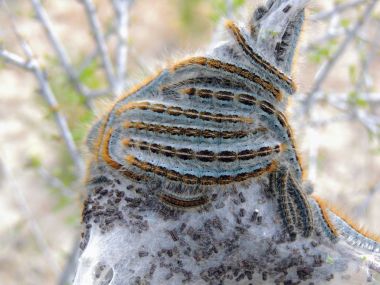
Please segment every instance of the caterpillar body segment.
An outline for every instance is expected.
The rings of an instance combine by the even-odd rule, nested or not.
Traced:
[[[167,157],[173,157],[184,160],[196,160],[204,162],[212,162],[216,161],[229,163],[230,162],[241,161],[245,161],[253,159],[260,157],[264,157],[281,151],[281,145],[276,145],[272,147],[266,146],[255,150],[249,149],[241,150],[237,152],[231,151],[214,152],[206,149],[198,151],[195,151],[189,148],[185,148],[177,149],[174,147],[166,145],[160,145],[155,143],[151,143],[146,141],[141,141],[126,139],[121,143],[127,148],[132,148],[137,149],[143,151],[148,151],[152,154],[155,153],[160,154]]]
[[[312,233],[314,229],[314,223],[312,210],[305,193],[298,183],[291,169],[286,166],[280,165],[278,170],[270,175],[270,194],[275,196],[277,200],[279,212],[281,218],[284,226],[286,228],[291,240],[295,240],[298,232],[305,237],[309,237]]]
[[[150,175],[156,175],[162,178],[177,182],[180,182],[184,184],[208,186],[217,185],[225,185],[244,181],[252,178],[256,178],[262,175],[267,174],[275,170],[277,166],[276,160],[261,166],[257,166],[251,169],[246,169],[242,171],[234,171],[232,175],[231,172],[227,172],[211,173],[212,175],[197,173],[181,173],[168,167],[161,166],[157,166],[151,163],[142,161],[131,155],[128,155],[125,159],[128,164],[141,170],[141,171]]]
[[[173,71],[177,71],[186,70],[186,74],[188,68],[194,68],[193,66],[200,68],[200,72],[202,69],[213,70],[220,72],[227,77],[231,77],[240,80],[244,80],[249,84],[253,84],[257,87],[264,92],[268,92],[273,99],[279,102],[283,99],[282,94],[280,89],[276,87],[270,82],[260,77],[260,75],[256,73],[251,72],[245,68],[239,66],[235,64],[229,63],[216,59],[208,57],[195,57],[176,63],[172,68]]]
[[[347,217],[340,213],[326,202],[314,194],[309,199],[310,204],[312,207],[314,215],[317,221],[317,225],[321,230],[332,242],[336,242],[340,240],[343,240],[352,245],[366,250],[378,253],[380,252],[380,237],[370,232],[369,232],[358,226]]]
[[[304,20],[305,11],[303,5],[298,6],[296,5],[290,6],[283,1],[278,1],[270,0],[263,9],[257,9],[252,18],[249,29],[250,31],[250,36],[255,44],[255,48],[266,58],[270,58],[273,63],[280,69],[287,73],[291,71],[294,56]],[[268,24],[275,20],[279,21],[277,26],[269,25]],[[288,15],[293,13],[293,16],[288,18],[283,18],[282,15]],[[268,23],[267,15],[272,18]]]
[[[298,227],[301,231],[304,237],[309,237],[314,229],[314,223],[312,210],[305,193],[294,176],[290,170],[288,174],[287,187],[287,192],[290,198],[293,202],[295,206],[297,213],[297,219],[296,217]]]
[[[189,199],[180,198],[176,197],[173,195],[162,193],[164,194],[160,194],[160,199],[163,203],[175,208],[189,209],[193,208],[197,208],[206,205],[209,201],[207,197],[203,196],[193,197]]]
[[[312,208],[313,213],[313,215],[314,213],[316,228],[318,225],[321,230],[331,241],[336,242],[338,239],[339,234],[336,228],[333,224],[325,204],[321,199],[315,196],[314,196],[309,199],[309,202]]]
[[[271,181],[270,182],[270,186],[272,190],[274,195],[276,195],[277,199],[279,213],[282,220],[283,224],[287,231],[291,240],[293,241],[297,238],[296,226],[294,223],[294,219],[292,216],[292,212],[289,206],[289,197],[286,191],[286,187],[288,178],[288,172],[285,167],[281,166],[279,169],[270,176]]]
[[[230,32],[233,38],[236,42],[243,53],[249,60],[251,64],[249,65],[254,71],[258,72],[265,78],[269,81],[274,83],[279,88],[284,90],[289,94],[293,94],[296,90],[295,84],[290,77],[285,74],[280,70],[276,67],[264,59],[258,52],[254,51],[254,49],[251,42],[245,34],[236,24],[231,21],[226,21],[225,26]]]
[[[380,237],[366,231],[357,226],[346,218],[340,216],[330,209],[327,210],[328,215],[332,223],[339,235],[341,237],[350,244],[354,246],[359,247],[373,252],[380,253]]]

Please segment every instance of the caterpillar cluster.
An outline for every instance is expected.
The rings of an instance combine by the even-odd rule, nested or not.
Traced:
[[[284,113],[287,97],[297,91],[292,78],[278,68],[276,62],[290,60],[294,54],[284,52],[288,41],[296,41],[297,35],[291,35],[288,30],[276,49],[275,63],[268,61],[257,50],[251,36],[255,34],[254,25],[247,32],[229,20],[225,25],[229,35],[229,41],[206,56],[198,56],[180,61],[162,70],[155,76],[116,101],[111,110],[93,127],[88,140],[90,149],[94,156],[91,165],[104,165],[124,176],[127,180],[146,185],[154,181],[168,182],[176,187],[163,187],[155,194],[163,204],[185,210],[204,206],[210,202],[208,189],[242,182],[266,175],[270,182],[268,193],[277,203],[280,217],[291,240],[295,240],[298,234],[308,238],[317,227],[333,241],[341,237],[365,248],[378,251],[380,244],[359,232],[327,207],[320,200],[308,195],[303,188],[303,167],[296,148],[293,132]],[[258,11],[256,21],[263,17]]]

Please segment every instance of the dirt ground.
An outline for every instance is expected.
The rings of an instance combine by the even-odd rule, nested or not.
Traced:
[[[82,187],[78,185],[68,203],[59,208],[56,194],[35,168],[29,166],[31,157],[38,156],[45,170],[54,168],[60,158],[57,154],[61,141],[56,139],[58,133],[53,121],[47,118],[46,109],[38,98],[38,91],[34,77],[22,70],[0,62],[0,206],[1,213],[0,226],[0,284],[52,284],[56,283],[65,265],[67,257],[79,235]],[[307,166],[310,143],[318,143],[317,172],[311,175],[317,194],[327,199],[369,229],[380,234],[379,222],[380,212],[380,192],[374,195],[364,212],[359,215],[357,210],[366,198],[374,185],[380,182],[380,145],[378,139],[371,139],[361,124],[350,122],[337,122],[314,131],[307,129],[301,132],[302,123],[292,118],[300,150]],[[183,1],[177,0],[163,0],[157,1],[139,0],[131,7],[130,22],[130,47],[128,73],[131,82],[140,79],[159,64],[175,57],[180,57],[190,51],[195,51],[205,46],[215,26],[211,20],[203,20],[210,12],[210,6],[201,4],[194,12],[199,14],[189,30],[184,25],[179,10]],[[92,49],[93,44],[81,6],[78,1],[44,1],[60,37],[72,57],[76,58]],[[17,25],[22,35],[26,37],[42,62],[48,67],[52,52],[37,21],[31,17],[31,8],[23,1],[8,1],[17,18]],[[354,48],[337,63],[324,89],[336,92],[345,92],[347,84],[347,69],[357,56]],[[307,92],[313,81],[318,66],[310,61],[306,54],[298,55],[297,67],[294,74],[301,93]],[[0,45],[21,55],[16,41],[9,28],[0,31]],[[102,22],[110,22],[111,9],[108,1],[95,1],[99,9]],[[302,40],[304,46],[313,39],[313,30],[321,28],[320,23],[308,22]],[[376,56],[371,69],[372,78],[380,78],[380,61]],[[333,116],[337,111],[322,106],[319,113]],[[8,21],[4,13],[0,13],[0,27],[9,27]],[[310,13],[321,8],[329,8],[315,5]],[[257,1],[247,1],[249,7],[254,6]],[[379,82],[373,88],[380,91]],[[290,106],[297,107],[295,102]]]

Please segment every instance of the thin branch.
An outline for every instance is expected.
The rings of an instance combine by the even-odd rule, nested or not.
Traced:
[[[305,46],[301,47],[301,53],[309,52],[332,40],[337,38],[347,33],[347,30],[343,28],[338,28],[340,29],[335,29],[334,32],[329,32],[316,39],[311,42],[306,44]]]
[[[58,285],[65,285],[71,283],[74,278],[75,272],[77,266],[79,253],[79,239],[76,237],[74,241],[65,265],[64,269],[61,274],[58,281]]]
[[[41,167],[38,168],[38,172],[44,181],[49,185],[54,188],[58,189],[64,196],[68,197],[72,197],[74,196],[74,192],[70,189],[65,186],[61,180],[51,174],[48,170],[41,166]]]
[[[77,69],[77,73],[80,74],[81,74],[86,67],[91,64],[94,60],[99,54],[99,50],[97,45],[96,45],[93,51],[90,52],[84,59]],[[112,27],[108,29],[105,34],[105,41],[107,44],[107,41],[111,38],[112,34],[113,36],[114,28]]]
[[[120,95],[124,89],[126,73],[127,64],[128,46],[127,42],[128,38],[128,28],[129,12],[130,0],[113,0],[113,6],[115,11],[116,17],[116,34],[117,38],[116,55],[116,95]]]
[[[380,40],[380,34],[379,23],[378,21],[374,22],[377,24],[378,28],[375,33],[374,38],[374,42],[373,42],[365,53],[366,56],[365,56],[361,62],[361,71],[357,80],[355,87],[356,92],[358,93],[363,90],[368,90],[368,84],[367,84],[370,80],[370,75],[368,71],[373,61],[377,54],[378,44],[379,46]]]
[[[65,116],[60,112],[58,103],[56,98],[51,88],[46,75],[39,65],[38,61],[35,58],[32,50],[30,46],[26,41],[19,33],[15,25],[13,15],[10,11],[5,1],[2,0],[3,5],[6,9],[11,25],[11,27],[25,55],[26,55],[29,68],[36,78],[40,89],[40,93],[43,98],[47,103],[54,116],[57,125],[60,133],[63,138],[69,153],[75,165],[78,177],[81,177],[84,173],[84,163],[78,151],[67,123]]]
[[[89,92],[88,88],[81,83],[76,73],[73,68],[69,58],[62,44],[59,40],[56,33],[54,31],[50,20],[47,14],[40,1],[41,0],[31,0],[33,7],[39,21],[43,27],[52,46],[71,83],[77,91],[80,94],[85,97]]]
[[[8,51],[1,48],[0,49],[0,58],[1,58],[6,62],[8,63],[27,70],[31,72],[32,68],[29,61],[25,61],[23,58],[18,55]]]
[[[368,0],[352,0],[352,1],[344,3],[337,5],[332,9],[328,11],[324,11],[314,15],[311,15],[310,18],[311,21],[320,21],[325,20],[335,15],[336,14],[341,13],[351,8],[355,8],[360,5],[364,3],[368,2]]]
[[[346,37],[336,51],[330,58],[330,60],[324,63],[317,73],[316,78],[315,76],[314,84],[310,90],[309,95],[305,101],[304,110],[306,114],[308,114],[311,106],[314,101],[315,94],[319,91],[322,85],[325,81],[328,75],[338,60],[342,55],[346,49],[360,29],[368,19],[376,4],[377,4],[377,0],[372,0],[367,6],[364,12],[359,18],[353,27],[353,28],[348,31]]]
[[[101,25],[96,13],[96,9],[92,0],[82,0],[90,26],[98,48],[101,57],[102,65],[105,71],[106,76],[108,83],[112,91],[115,95],[116,90],[114,74],[113,67],[105,40],[103,32],[102,33]]]
[[[227,18],[231,18],[233,13],[233,5],[232,0],[225,0],[226,10],[226,16]]]
[[[87,94],[85,95],[89,98],[93,98],[91,99],[95,98],[109,95],[113,91],[108,88],[105,88],[103,89],[93,90],[91,91]]]
[[[73,139],[71,132],[68,126],[67,121],[64,115],[60,112],[58,103],[54,94],[52,91],[48,81],[45,73],[41,69],[36,61],[32,61],[34,62],[33,68],[33,72],[38,81],[40,89],[40,93],[45,100],[48,104],[50,108],[54,115],[55,120],[58,126],[60,133],[64,140],[67,148],[72,159],[73,160],[77,170],[77,174],[80,178],[83,175],[85,167],[82,159]]]

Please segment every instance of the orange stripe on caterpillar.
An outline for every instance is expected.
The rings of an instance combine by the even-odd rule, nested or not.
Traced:
[[[287,76],[282,72],[265,60],[250,47],[241,33],[240,29],[236,26],[234,22],[228,20],[225,25],[227,29],[229,29],[232,33],[240,46],[248,55],[248,56],[265,69],[269,72],[285,82],[286,82],[286,84],[290,86],[294,93],[296,91],[296,87],[293,81]]]
[[[336,215],[355,231],[365,237],[372,240],[377,242],[380,243],[380,236],[369,231],[360,226],[349,217],[336,208],[326,201],[321,200],[319,197],[319,201],[322,201],[323,204],[325,209],[327,209]],[[313,198],[316,199],[316,195],[313,195]],[[337,232],[340,232],[340,229],[336,229]]]
[[[333,236],[338,237],[338,231],[334,225],[333,225],[331,220],[327,212],[328,207],[327,202],[326,202],[322,199],[316,195],[312,195],[312,198],[315,200],[319,207],[321,212],[322,217],[324,220],[325,224],[326,224],[333,235]]]
[[[188,200],[181,199],[170,195],[165,194],[161,194],[160,196],[160,200],[164,203],[169,205],[172,206],[180,208],[195,208],[201,206],[202,206],[208,203],[208,199],[207,198],[203,196],[196,198]]]
[[[248,136],[250,133],[253,134],[260,132],[264,132],[268,130],[262,127],[250,132],[241,130],[242,131],[216,131],[204,129],[185,128],[168,126],[156,124],[149,124],[142,122],[133,122],[127,121],[124,125],[125,128],[129,129],[133,128],[139,130],[144,130],[159,133],[173,135],[177,135],[193,137],[216,138],[230,139],[235,138],[242,138]]]
[[[224,151],[217,153],[207,150],[200,151],[196,152],[191,149],[184,148],[180,149],[177,149],[171,146],[161,145],[154,143],[149,143],[145,141],[136,141],[132,139],[124,139],[122,143],[125,147],[138,148],[141,150],[148,150],[153,153],[158,153],[170,157],[177,157],[184,160],[195,159],[205,162],[212,162],[216,160],[223,162],[232,162],[238,160],[247,160],[255,158],[260,156],[265,156],[269,155],[273,153],[280,153],[282,150],[282,145],[276,145],[272,147],[262,147],[258,150],[254,150],[248,149],[237,152],[228,151]]]
[[[118,103],[135,93],[137,92],[146,86],[151,83],[158,77],[162,74],[162,70],[158,70],[156,73],[144,79],[142,82],[138,83],[131,88],[118,100],[116,102],[114,106]]]
[[[127,155],[126,160],[129,164],[141,169],[142,171],[153,173],[157,175],[165,177],[171,180],[181,182],[186,184],[209,185],[223,185],[232,183],[236,182],[240,182],[252,178],[254,178],[273,171],[277,168],[277,161],[273,161],[265,167],[254,170],[254,171],[243,173],[236,175],[224,175],[219,177],[205,176],[198,177],[194,175],[190,174],[181,174],[173,170],[168,169],[163,167],[153,165],[153,164],[141,161],[132,155]]]
[[[161,104],[153,104],[149,102],[132,102],[126,104],[117,110],[116,112],[119,116],[124,112],[135,109],[144,110],[150,110],[157,113],[165,113],[174,116],[184,115],[188,118],[193,119],[199,119],[208,121],[223,122],[233,122],[252,123],[253,119],[252,118],[235,115],[231,115],[215,114],[207,112],[199,112],[196,110],[187,109],[185,110],[179,107],[175,106],[168,106]]]
[[[109,142],[112,135],[113,129],[111,128],[106,134],[104,140],[101,155],[104,162],[109,166],[118,171],[125,176],[132,179],[132,180],[139,181],[143,180],[146,178],[144,176],[136,174],[131,171],[124,169],[123,170],[123,165],[119,164],[119,163],[112,159],[109,153]]]
[[[269,91],[274,97],[278,101],[282,101],[282,94],[280,90],[272,85],[269,81],[264,80],[257,75],[243,68],[236,66],[232,64],[223,62],[218,60],[204,57],[192,57],[194,58],[187,59],[179,62],[173,65],[171,69],[173,72],[185,67],[193,65],[198,65],[205,66],[226,71],[231,73],[236,74],[253,82],[260,85],[263,89]]]

